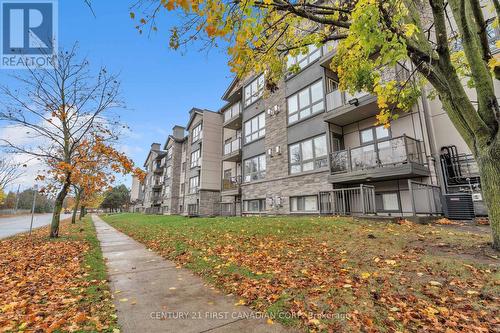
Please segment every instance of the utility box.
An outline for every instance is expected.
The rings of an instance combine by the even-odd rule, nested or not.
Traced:
[[[475,217],[474,203],[473,202],[471,193],[456,193],[454,194],[443,194],[444,202],[444,212],[446,217],[453,220],[473,220]]]

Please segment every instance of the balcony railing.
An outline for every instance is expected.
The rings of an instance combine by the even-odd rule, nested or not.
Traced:
[[[350,148],[346,150],[336,151],[331,154],[331,173],[340,173],[372,168],[388,166],[412,162],[420,164],[424,164],[421,150],[420,141],[406,136],[399,137],[364,145],[354,148]]]
[[[232,141],[225,144],[224,147],[224,155],[229,155],[240,150],[241,148],[241,138],[236,138],[236,139]]]
[[[364,92],[359,92],[352,95],[347,92],[343,92],[337,89],[330,92],[326,95],[327,111],[333,110],[340,107],[351,103],[354,105],[356,100],[368,95],[368,93]]]
[[[241,176],[238,176],[234,177],[224,178],[222,181],[222,190],[227,190],[225,191],[233,190],[237,190],[239,187],[241,183]]]
[[[238,116],[241,112],[241,106],[239,102],[233,105],[225,111],[224,112],[224,122],[227,122],[232,119]]]

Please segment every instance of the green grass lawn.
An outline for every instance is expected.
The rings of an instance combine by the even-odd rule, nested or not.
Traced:
[[[196,272],[210,284],[228,293],[232,293],[256,310],[265,312],[281,323],[313,331],[428,331],[492,331],[499,322],[498,306],[500,290],[497,253],[489,248],[489,234],[464,232],[455,227],[417,225],[410,223],[396,224],[387,222],[335,217],[297,217],[187,218],[176,216],[151,216],[135,214],[119,214],[103,217],[105,221],[169,259]]]

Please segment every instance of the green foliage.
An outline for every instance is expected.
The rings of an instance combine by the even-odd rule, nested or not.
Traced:
[[[101,204],[101,207],[113,210],[117,210],[123,208],[129,201],[130,195],[129,191],[126,186],[122,184],[123,185],[116,186],[111,189],[105,193],[104,199]]]

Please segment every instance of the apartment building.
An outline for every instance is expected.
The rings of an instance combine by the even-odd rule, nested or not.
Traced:
[[[189,120],[186,126],[187,138],[183,146],[181,170],[181,192],[183,193],[181,207],[179,209],[183,215],[196,216],[210,216],[218,214],[218,204],[220,200],[221,182],[221,165],[222,149],[221,145],[222,133],[222,116],[220,113],[211,111],[204,109],[193,108],[189,113]]]
[[[159,143],[153,143],[148,154],[143,166],[147,176],[145,177],[141,195],[143,199],[141,208],[138,208],[147,213],[156,214],[162,212],[162,206],[164,191],[164,168],[165,170],[164,157],[166,156],[166,152],[162,150]]]
[[[226,104],[220,111],[224,117],[223,129],[224,151],[222,162],[221,215],[255,214],[372,214],[398,216],[425,214],[438,214],[442,212],[441,193],[474,191],[480,200],[480,187],[477,166],[470,152],[437,100],[431,101],[424,96],[411,110],[392,122],[389,128],[376,125],[376,116],[379,112],[375,96],[364,93],[351,94],[338,90],[338,77],[328,68],[335,49],[329,45],[321,48],[310,46],[308,54],[289,59],[289,66],[299,64],[301,70],[280,82],[277,90],[269,94],[264,93],[265,78],[263,74],[233,81],[222,97]],[[386,70],[387,77],[405,81],[411,69],[403,64]]]
[[[181,179],[182,157],[183,148],[187,139],[185,135],[185,128],[177,125],[172,128],[172,134],[168,136],[163,148],[165,152],[164,161],[164,181],[163,190],[162,213],[165,214],[178,214],[182,212],[182,197],[185,193],[181,193],[181,185],[183,177]]]

